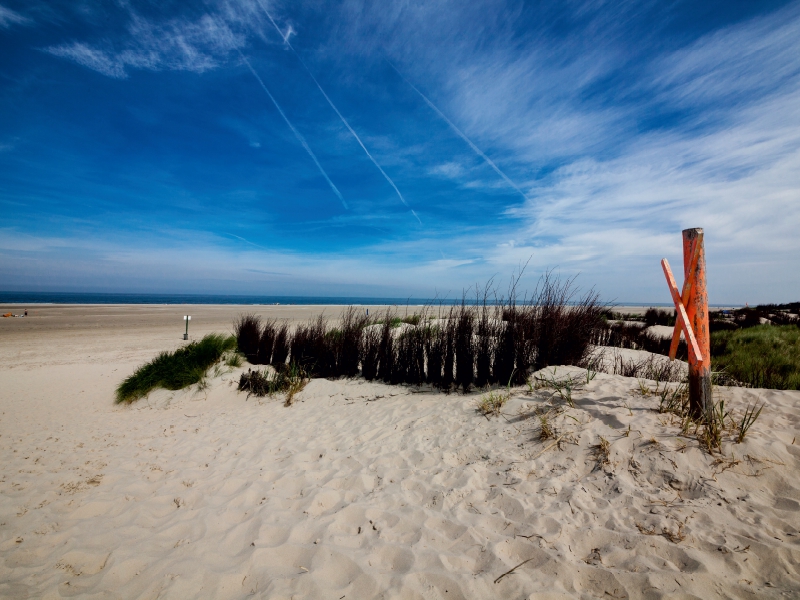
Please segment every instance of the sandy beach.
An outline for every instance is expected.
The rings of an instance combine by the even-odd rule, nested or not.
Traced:
[[[722,455],[711,456],[668,415],[656,413],[658,398],[641,392],[656,383],[600,373],[573,396],[574,408],[558,402],[549,389],[515,388],[500,417],[483,417],[475,408],[481,392],[443,394],[430,389],[351,380],[312,380],[289,408],[278,398],[249,398],[235,389],[243,367],[210,374],[206,387],[173,392],[159,390],[128,407],[113,404],[115,386],[157,353],[184,345],[182,315],[191,313],[190,337],[230,332],[232,320],[243,311],[300,322],[321,311],[334,318],[342,307],[282,306],[0,306],[1,312],[29,310],[29,317],[0,319],[0,598],[415,598],[800,598],[800,392],[719,387],[717,393],[737,416],[753,401],[766,402],[764,411],[741,445],[726,438]],[[550,420],[555,436],[542,440],[540,414],[557,405]],[[576,367],[558,367],[558,374],[586,374]],[[607,456],[601,451],[602,439],[610,443]]]

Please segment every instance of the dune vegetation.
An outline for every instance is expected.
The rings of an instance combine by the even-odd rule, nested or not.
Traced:
[[[175,390],[201,381],[207,369],[228,353],[234,362],[243,357],[252,365],[270,365],[273,370],[253,371],[243,376],[239,389],[258,396],[287,392],[290,400],[308,378],[361,377],[393,384],[428,385],[444,391],[482,389],[494,386],[525,385],[533,372],[549,366],[568,365],[598,368],[593,350],[597,346],[628,348],[666,355],[671,341],[649,334],[645,325],[674,325],[674,316],[665,310],[651,309],[642,316],[616,314],[600,303],[593,289],[581,295],[572,278],[563,280],[549,272],[542,276],[533,294],[519,303],[513,281],[505,300],[488,287],[454,305],[425,306],[408,316],[391,309],[370,317],[361,309],[349,306],[333,324],[322,314],[290,329],[288,323],[242,314],[233,324],[234,336],[211,335],[174,352],[163,352],[124,381],[117,389],[117,402],[132,402],[158,387]],[[712,354],[715,372],[720,370],[724,383],[780,389],[800,389],[800,329],[795,325],[753,325],[754,320],[748,311],[712,315],[719,326],[712,327]],[[664,381],[681,381],[685,376],[680,364],[650,359],[635,361],[620,358],[603,368],[610,373]],[[777,315],[794,315],[773,306],[769,312],[758,311],[778,321]],[[686,357],[686,343],[680,342],[678,358]],[[641,320],[643,324],[631,323],[633,318]]]
[[[571,279],[562,281],[548,273],[541,280],[533,295],[525,303],[517,303],[512,289],[508,300],[490,301],[488,289],[476,295],[475,302],[463,301],[455,306],[425,307],[413,315],[402,317],[392,309],[371,318],[354,307],[348,307],[333,328],[323,314],[295,328],[291,335],[277,335],[278,327],[274,321],[263,322],[255,315],[240,316],[234,327],[240,352],[253,364],[268,364],[280,371],[287,362],[297,365],[311,377],[354,377],[360,373],[366,380],[381,380],[391,384],[429,384],[445,391],[458,388],[464,391],[489,385],[524,384],[532,371],[550,365],[582,365],[589,359],[592,342],[603,323],[598,295],[592,291],[581,295]]]
[[[140,367],[120,384],[116,391],[116,403],[130,403],[145,396],[154,389],[159,387],[171,390],[178,390],[201,381],[209,368],[221,360],[226,353],[230,353],[236,349],[236,337],[210,333],[197,342],[193,342],[173,352],[163,352],[150,362]],[[237,357],[231,354],[230,361],[235,365]]]
[[[749,386],[776,389],[800,389],[800,327],[793,325],[760,325],[733,331],[717,331],[712,334],[712,356],[715,370],[722,370],[730,377]]]

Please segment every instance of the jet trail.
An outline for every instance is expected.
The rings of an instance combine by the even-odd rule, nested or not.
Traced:
[[[395,71],[427,104],[431,108],[448,124],[454,132],[466,142],[476,154],[482,158],[498,175],[524,198],[528,199],[525,193],[484,153],[449,119],[426,96],[407,79],[401,73],[391,62],[387,60],[389,64]]]
[[[238,235],[227,232],[222,232],[225,234],[238,239],[246,243],[251,245],[265,250],[269,250],[269,249],[260,245],[254,243]]]
[[[288,36],[284,36],[277,24],[260,0],[257,2],[267,16],[285,43],[292,51],[320,91],[328,103],[362,148],[368,157],[395,191],[401,201],[412,213],[422,226],[422,223],[416,212],[410,206],[394,182],[387,174],[377,162],[365,146],[363,142],[334,104],[295,49],[293,47],[289,41]]]
[[[327,182],[333,191],[343,204],[344,208],[349,210],[349,207],[340,192],[331,180],[304,138],[289,120],[267,87],[244,55],[239,51],[240,56],[268,96],[286,123],[292,131],[297,139],[312,159]]]

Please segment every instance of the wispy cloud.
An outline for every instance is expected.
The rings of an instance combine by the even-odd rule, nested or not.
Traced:
[[[797,79],[800,74],[800,7],[795,5],[768,16],[757,18],[745,24],[726,28],[703,37],[687,47],[666,55],[653,62],[650,74],[652,87],[678,106],[690,106],[741,103],[780,91]]]
[[[211,15],[156,20],[152,3],[140,14],[126,8],[123,35],[80,36],[49,51],[111,77],[122,78],[136,69],[205,71],[229,64],[231,71],[202,79],[197,86],[230,83],[230,93],[240,89],[242,72],[235,50],[260,58],[255,66],[272,102],[338,198],[340,188],[354,209],[345,212],[306,180],[310,164],[277,142],[285,126],[251,94],[228,93],[196,115],[209,116],[198,145],[215,146],[220,123],[261,148],[252,152],[240,138],[206,162],[171,146],[164,176],[181,180],[182,193],[163,194],[165,206],[194,209],[199,188],[209,189],[206,202],[226,218],[219,226],[243,238],[232,243],[231,234],[199,239],[215,273],[223,273],[225,260],[256,270],[274,259],[305,280],[359,285],[451,287],[509,272],[532,255],[530,275],[552,266],[601,286],[607,297],[647,301],[668,298],[657,261],[662,255],[680,263],[680,228],[705,227],[713,296],[723,301],[744,301],[742,289],[763,289],[763,300],[794,299],[800,289],[800,102],[800,5],[790,2],[780,11],[745,3],[735,11],[698,18],[684,3],[642,2],[635,9],[592,0],[532,4],[519,0],[491,0],[394,3],[366,0],[321,3],[305,0],[268,7],[275,24],[263,12],[260,0],[212,0],[203,6]],[[398,226],[400,204],[388,194],[387,181],[400,199],[425,208],[425,231]],[[418,90],[406,86],[384,62],[386,56]],[[288,48],[297,49],[314,80],[307,78]],[[145,167],[125,184],[153,181]],[[159,252],[155,248],[140,263],[154,264]],[[184,250],[171,250],[174,262],[182,264]],[[158,134],[149,130],[145,155]],[[238,122],[222,122],[219,114],[234,115]],[[223,155],[236,157],[215,171]],[[383,177],[362,159],[365,152]],[[160,77],[157,85],[169,86],[171,77]],[[266,250],[273,242],[284,251]]]
[[[56,56],[69,59],[85,67],[112,78],[126,78],[125,63],[114,56],[113,52],[98,49],[82,42],[73,42],[68,44],[47,48],[47,51]]]
[[[129,69],[192,71],[201,73],[217,67],[229,54],[245,44],[245,35],[235,32],[224,22],[209,15],[204,15],[197,20],[173,19],[163,23],[154,23],[129,9],[129,20],[126,37],[114,42],[100,42],[93,44],[82,40],[45,48],[50,54],[69,59],[109,77],[125,78]]]
[[[655,101],[696,107],[715,98],[712,110],[690,110],[680,127],[659,129],[627,138],[624,149],[613,157],[584,157],[560,167],[536,183],[532,193],[538,201],[508,209],[508,215],[524,224],[513,236],[521,241],[513,248],[498,248],[493,258],[508,264],[533,251],[538,258],[610,275],[620,288],[630,287],[624,271],[644,273],[637,283],[656,294],[662,286],[656,260],[667,254],[678,260],[681,228],[704,226],[716,297],[746,301],[746,289],[756,281],[782,282],[770,288],[776,296],[784,289],[800,289],[796,257],[800,255],[800,168],[800,104],[800,75],[795,64],[800,51],[800,20],[787,22],[781,14],[766,22],[762,20],[714,34],[686,49],[657,60],[651,84],[660,90]],[[725,69],[725,64],[736,64],[739,68]]]
[[[451,129],[481,158],[510,186],[520,194],[523,198],[527,199],[526,195],[502,170],[459,129],[436,105],[404,76],[400,72],[394,65],[390,63],[395,72],[414,90],[437,115],[448,124]]]
[[[453,161],[449,161],[441,164],[434,165],[428,168],[428,172],[433,175],[440,176],[452,179],[462,179],[465,175],[467,171],[460,163]]]
[[[600,26],[587,33],[576,27],[565,40],[556,40],[543,31],[510,42],[498,35],[472,38],[457,9],[448,15],[461,38],[448,39],[446,24],[441,32],[407,30],[418,26],[428,11],[410,9],[391,23],[403,32],[403,48],[391,38],[386,43],[387,52],[436,87],[436,94],[478,145],[490,142],[517,176],[530,199],[523,204],[504,207],[508,222],[502,232],[474,231],[471,241],[492,264],[510,266],[534,254],[533,268],[559,265],[571,271],[584,270],[647,298],[663,291],[656,259],[680,250],[680,228],[705,226],[710,259],[718,270],[715,291],[728,299],[739,297],[743,273],[735,267],[755,261],[765,264],[747,278],[781,281],[784,288],[800,289],[796,257],[800,248],[796,232],[800,226],[800,63],[800,10],[796,5],[698,36],[695,41],[670,48],[648,48],[634,66],[616,44],[616,26],[611,22],[604,38]],[[428,169],[436,175],[461,175],[458,170],[439,164]],[[476,47],[475,39],[488,39],[488,49]],[[392,28],[373,15],[384,34]],[[437,60],[427,62],[435,43]],[[636,272],[636,282],[625,280]]]
[[[0,28],[6,29],[14,25],[28,25],[32,23],[32,20],[12,10],[0,5]]]
[[[270,250],[249,244],[232,246],[227,233],[217,240],[214,235],[182,230],[163,230],[153,235],[129,237],[113,240],[104,235],[66,238],[26,235],[7,229],[0,229],[0,289],[132,289],[204,292],[240,293],[386,296],[409,295],[426,298],[433,293],[427,281],[437,281],[447,286],[450,272],[468,266],[469,260],[439,260],[432,263],[410,264],[396,260],[393,269],[387,269],[385,260],[377,256],[299,252]],[[269,270],[268,265],[282,265],[282,273]],[[254,274],[267,276],[258,279]]]

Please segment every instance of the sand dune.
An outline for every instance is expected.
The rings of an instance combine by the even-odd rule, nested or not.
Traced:
[[[574,396],[574,409],[551,397],[551,391],[516,388],[501,417],[485,418],[474,410],[480,394],[452,394],[352,380],[313,380],[289,409],[278,399],[249,399],[234,389],[240,369],[217,374],[203,390],[158,391],[130,407],[113,406],[113,390],[122,378],[158,350],[179,345],[178,333],[145,318],[115,330],[83,324],[30,334],[0,329],[0,596],[14,598],[103,597],[138,598],[630,598],[797,597],[800,584],[800,393],[718,388],[735,412],[758,398],[768,404],[743,444],[725,443],[723,456],[710,457],[667,416],[655,413],[656,398],[642,395],[635,379],[600,374]],[[556,438],[540,440],[540,415],[552,405],[561,407],[549,415]],[[198,321],[196,334],[215,328],[237,312],[221,308],[218,322]],[[607,462],[597,449],[602,437],[611,444]],[[559,366],[557,374],[585,375],[583,370]]]

